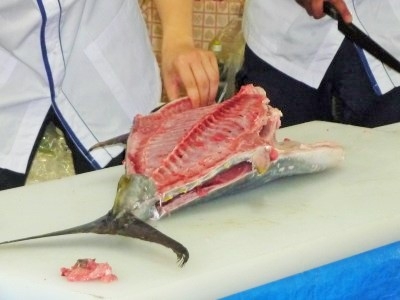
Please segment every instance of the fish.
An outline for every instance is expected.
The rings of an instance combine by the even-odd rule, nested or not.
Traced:
[[[191,100],[187,97],[168,103],[155,112],[147,115],[136,115],[133,121],[133,125],[126,141],[125,172],[120,178],[113,206],[105,216],[83,225],[47,234],[2,242],[2,244],[67,234],[82,233],[115,234],[157,243],[169,248],[176,254],[179,265],[183,267],[189,258],[189,251],[180,243],[149,225],[146,220],[159,220],[195,203],[216,199],[223,196],[255,188],[283,177],[319,172],[338,166],[344,158],[344,150],[342,146],[332,141],[323,141],[310,144],[303,143],[286,138],[281,141],[276,140],[276,132],[280,127],[281,111],[271,106],[264,90],[254,85],[246,85],[233,97],[223,102],[204,107],[193,107]],[[121,143],[121,137],[116,140]]]
[[[123,134],[104,141],[99,142],[90,147],[88,150],[90,152],[98,148],[105,147],[112,145],[121,144],[126,145],[126,142],[129,136],[129,132],[124,134]]]
[[[113,207],[103,216],[95,220],[88,223],[70,228],[49,233],[1,242],[0,245],[2,245],[36,239],[43,238],[82,233],[90,233],[116,235],[124,236],[157,243],[171,249],[177,256],[177,261],[179,266],[183,266],[187,261],[189,257],[189,252],[182,244],[162,233],[150,225],[136,217],[133,213],[135,210],[135,202],[139,202],[145,200],[149,197],[153,197],[155,193],[155,188],[151,181],[144,176],[128,176],[122,175],[118,183],[116,195]]]

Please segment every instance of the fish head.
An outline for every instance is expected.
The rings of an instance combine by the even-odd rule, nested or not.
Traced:
[[[135,215],[139,219],[145,220],[153,217],[156,212],[155,207],[155,203],[159,201],[157,196],[155,184],[153,180],[146,176],[138,174],[125,174],[121,176],[118,185],[115,200],[111,211],[114,216],[118,218],[119,216],[129,212]]]

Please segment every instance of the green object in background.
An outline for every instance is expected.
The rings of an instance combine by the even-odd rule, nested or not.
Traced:
[[[226,79],[225,60],[226,58],[224,57],[223,48],[223,47],[220,40],[217,38],[215,38],[211,41],[209,49],[214,53],[217,59],[218,66],[220,77],[220,81],[224,81]]]
[[[75,172],[71,152],[66,143],[63,133],[51,122],[46,129],[34,158],[28,175],[26,184],[36,183],[70,176],[75,174]]]
[[[220,76],[220,82],[216,102],[220,102],[233,96],[237,92],[235,84],[235,77],[242,64],[244,52],[245,43],[241,29],[242,25],[242,20],[241,16],[238,16],[229,21],[229,22],[214,38],[210,43],[209,50],[213,51],[217,58]]]

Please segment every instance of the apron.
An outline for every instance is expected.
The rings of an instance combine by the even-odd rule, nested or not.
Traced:
[[[321,19],[317,20],[309,16],[304,9],[292,0],[247,0],[245,4],[243,23],[243,32],[247,44],[256,55],[271,65],[289,76],[314,88],[318,88],[329,66],[340,46],[344,38],[343,34],[338,31],[336,21],[327,16]],[[384,48],[400,60],[400,0],[350,0],[346,2],[353,16],[353,23],[369,35]],[[371,84],[378,95],[389,91],[400,84],[400,74],[384,65],[379,61],[359,48],[359,53],[370,79]]]
[[[148,113],[160,102],[161,92],[161,81],[157,62],[154,56],[138,1],[124,0],[2,0],[0,4],[0,75],[0,167],[24,174],[36,138],[48,110],[51,105],[69,135],[81,152],[95,168],[102,168],[114,157],[123,151],[123,146],[115,146],[105,149],[97,149],[89,153],[88,149],[97,142],[129,132],[134,115]]]

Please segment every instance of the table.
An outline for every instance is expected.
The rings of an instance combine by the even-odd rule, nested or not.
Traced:
[[[81,234],[0,246],[0,296],[5,299],[150,299],[214,299],[230,295],[322,266],[373,249],[399,241],[400,235],[399,167],[398,156],[400,141],[397,133],[324,122],[311,122],[278,130],[278,139],[287,137],[304,142],[330,140],[342,143],[347,155],[340,167],[321,173],[281,179],[259,188],[194,206],[151,224],[183,244],[190,250],[190,260],[184,268],[178,268],[172,251],[158,245],[122,237]],[[90,221],[104,214],[111,208],[118,180],[123,171],[122,166],[0,192],[0,241],[62,229]],[[109,262],[119,280],[109,284],[97,282],[71,283],[60,276],[59,267],[72,265],[77,258],[95,258],[99,262]]]

